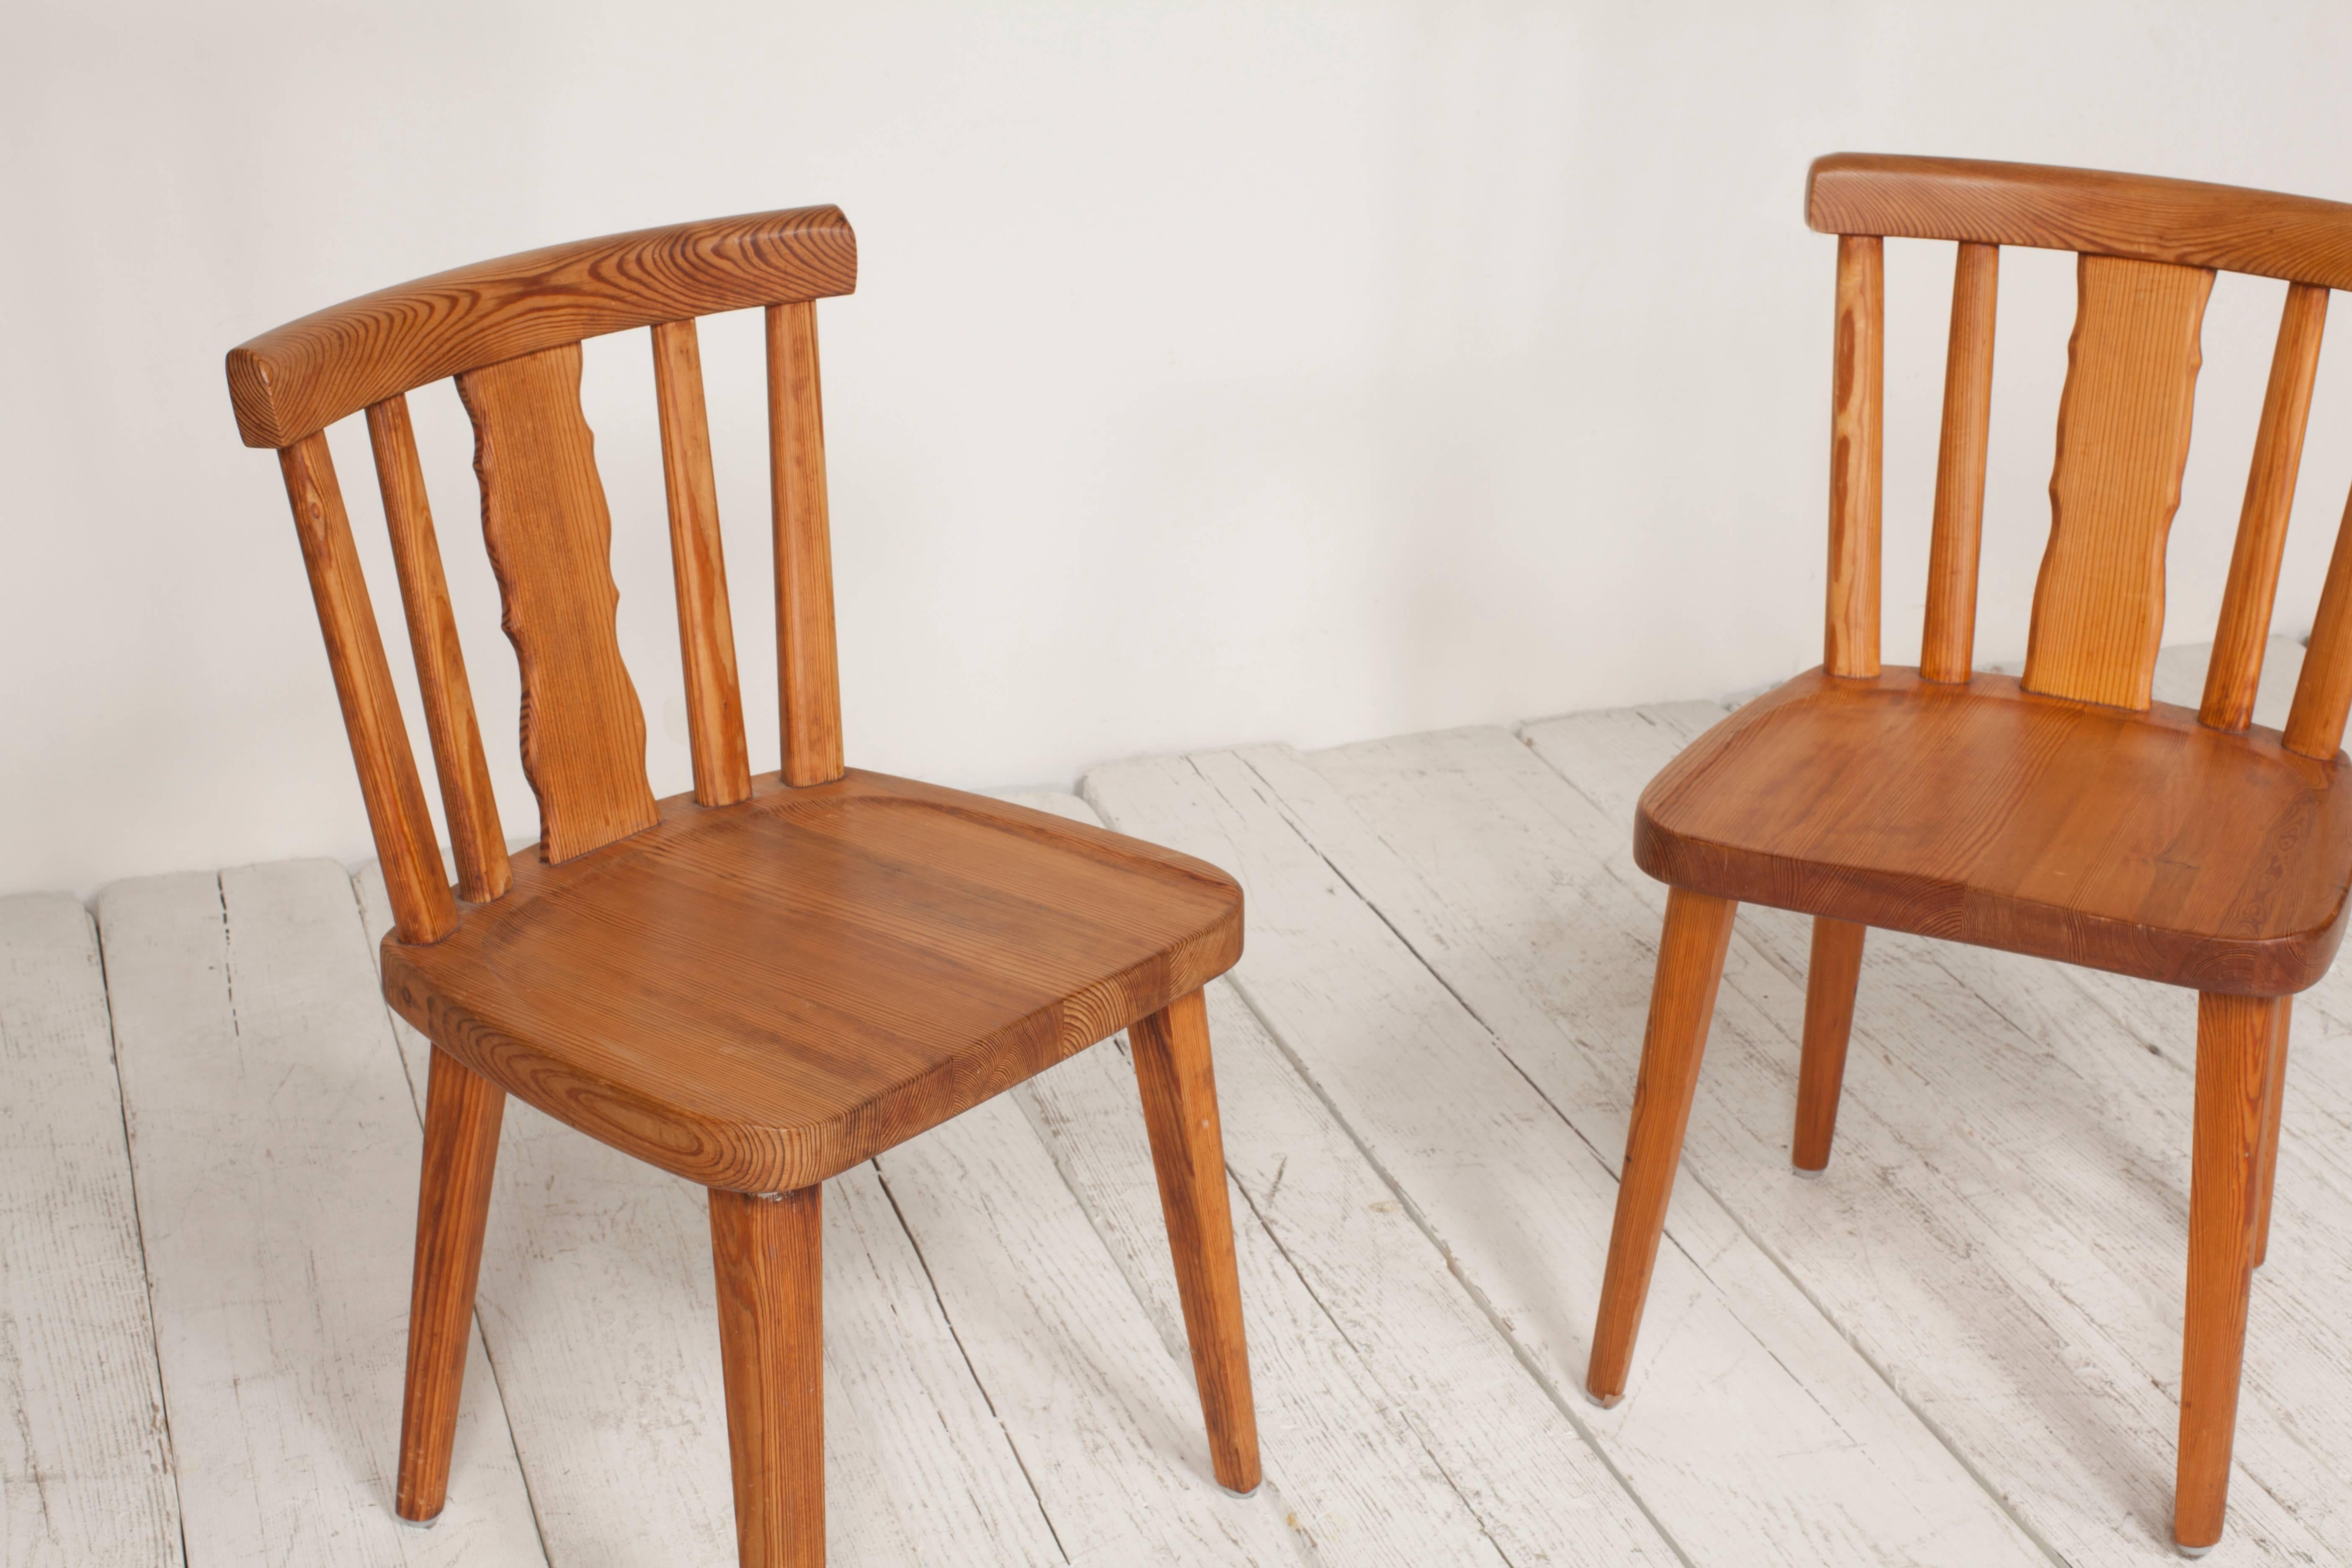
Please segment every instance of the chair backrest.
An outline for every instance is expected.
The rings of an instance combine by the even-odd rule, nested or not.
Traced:
[[[2352,287],[2352,205],[2196,183],[2021,163],[1840,153],[1815,161],[1807,187],[1809,226],[1839,236],[1825,668],[1834,676],[1878,674],[1884,236],[1958,241],[1920,671],[1925,679],[1963,683],[1970,678],[2000,246],[2025,246],[2077,252],[2078,300],[2051,482],[2052,528],[2036,585],[2022,685],[2028,691],[2146,710],[2164,616],[2165,550],[2188,453],[2202,313],[2217,268],[2286,279],[2289,284],[2200,712],[2204,724],[2230,731],[2249,728],[2265,647],[2330,289]],[[2352,508],[2347,509],[2285,735],[2288,748],[2324,760],[2337,753],[2352,697]]]
[[[330,424],[364,409],[459,879],[458,896],[476,903],[502,897],[512,881],[404,398],[408,390],[452,375],[474,426],[485,538],[521,675],[521,760],[541,805],[542,855],[559,863],[653,825],[657,815],[646,769],[645,720],[618,647],[608,511],[579,396],[583,338],[650,327],[697,801],[709,806],[742,800],[751,790],[708,432],[695,319],[724,310],[765,307],[784,782],[821,784],[843,773],[814,300],[854,290],[856,237],[837,208],[820,206],[681,225],[546,248],[430,277],[327,309],[256,338],[228,354],[227,379],[244,441],[278,450],[401,941],[427,943],[447,934],[457,919],[323,432]]]

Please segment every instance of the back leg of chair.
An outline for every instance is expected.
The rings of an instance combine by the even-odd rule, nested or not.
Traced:
[[[1816,917],[1812,932],[1791,1165],[1800,1175],[1816,1176],[1825,1168],[1832,1145],[1866,930],[1864,924]]]
[[[814,1184],[792,1193],[752,1194],[711,1189],[709,1194],[740,1564],[744,1568],[823,1568],[825,1561],[822,1279],[822,1186]]]
[[[503,1090],[436,1047],[430,1060],[395,1512],[411,1522],[430,1523],[445,1505],[464,1371],[471,1339],[477,1284],[505,1098]]]
[[[2205,993],[2200,995],[2188,1268],[2175,1519],[2175,1541],[2185,1551],[2198,1555],[2219,1542],[2224,1522],[2259,1208],[2261,1152],[2269,1110],[2275,1034],[2284,1020],[2277,1000]]]
[[[2269,1070],[2267,1103],[2257,1177],[2258,1204],[2252,1264],[2258,1268],[2266,1260],[2277,1165],[2293,998],[2282,997],[2277,1000],[2277,1019],[2272,1033],[2272,1050]]]
[[[1196,990],[1130,1026],[1129,1038],[1216,1479],[1230,1491],[1247,1495],[1260,1484],[1261,1468],[1204,1000]]]
[[[1587,1384],[1590,1397],[1611,1405],[1623,1394],[1633,1347],[1652,1276],[1736,911],[1737,902],[1673,887],[1667,905]]]

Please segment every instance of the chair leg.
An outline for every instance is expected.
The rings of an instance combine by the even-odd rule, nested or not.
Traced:
[[[1204,1000],[1196,990],[1130,1026],[1129,1041],[1166,1222],[1181,1305],[1216,1479],[1230,1491],[1248,1495],[1260,1486],[1261,1468]]]
[[[1675,887],[1669,894],[1587,1384],[1588,1395],[1606,1406],[1622,1397],[1670,1197],[1736,910],[1736,902]]]
[[[471,1333],[482,1247],[505,1099],[505,1091],[436,1047],[430,1059],[395,1512],[412,1522],[429,1522],[442,1511],[446,1500],[461,1388]]]
[[[1813,923],[1795,1127],[1792,1143],[1792,1166],[1801,1175],[1818,1175],[1825,1168],[1832,1144],[1867,927],[1859,923],[1818,917]]]
[[[785,1194],[751,1194],[711,1189],[709,1196],[740,1568],[823,1568],[825,1560],[822,1280],[822,1186],[813,1185]]]
[[[2257,1268],[2266,1261],[2280,1138],[2293,998],[2282,996],[2277,1001],[2277,1020],[2273,1032],[2268,1083],[2268,1095],[2257,1179],[2258,1203],[2252,1263]]]
[[[2223,1529],[2259,1206],[2258,1167],[2269,1103],[2274,1035],[2282,1020],[2275,1000],[2205,993],[2200,995],[2189,1259],[2174,1532],[2182,1550],[2200,1554],[2219,1542]]]

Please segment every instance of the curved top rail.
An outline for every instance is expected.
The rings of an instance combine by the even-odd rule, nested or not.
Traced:
[[[458,373],[596,335],[725,310],[847,294],[856,283],[855,233],[837,206],[821,205],[671,226],[551,247],[436,274],[338,304],[259,335],[228,353],[227,377],[241,435],[249,447],[282,447],[369,405]]]
[[[2352,205],[2212,184],[2071,168],[1958,159],[1836,153],[1815,160],[1808,175],[1807,220],[1819,232],[1956,240],[2069,250],[2248,273],[2336,289],[2352,289]]]

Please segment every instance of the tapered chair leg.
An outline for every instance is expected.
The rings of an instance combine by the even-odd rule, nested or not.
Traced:
[[[822,1187],[814,1184],[793,1193],[754,1195],[711,1189],[709,1197],[740,1568],[823,1568],[825,1558],[823,1393]]]
[[[1260,1485],[1261,1468],[1204,1000],[1198,990],[1130,1026],[1129,1040],[1170,1239],[1181,1305],[1216,1479],[1229,1490],[1247,1495]]]
[[[436,1047],[430,1059],[395,1511],[404,1520],[426,1523],[437,1517],[445,1503],[505,1095],[503,1090]]]
[[[1606,1406],[1622,1397],[1672,1190],[1737,906],[1736,902],[1675,887],[1669,893],[1587,1383],[1589,1395]]]
[[[2194,1142],[2175,1521],[2176,1542],[2186,1552],[2200,1553],[2218,1542],[2223,1531],[2260,1198],[2260,1154],[2268,1114],[2274,1035],[2284,1020],[2275,1000],[2203,993],[2200,997],[2195,1088]]]
[[[2282,996],[2277,1001],[2277,1017],[2272,1035],[2266,1109],[2257,1176],[2257,1212],[2252,1262],[2257,1268],[2266,1260],[2278,1159],[2293,998]]]
[[[1867,927],[1857,923],[1816,917],[1812,933],[1791,1166],[1801,1174],[1818,1175],[1826,1166],[1832,1145]]]

